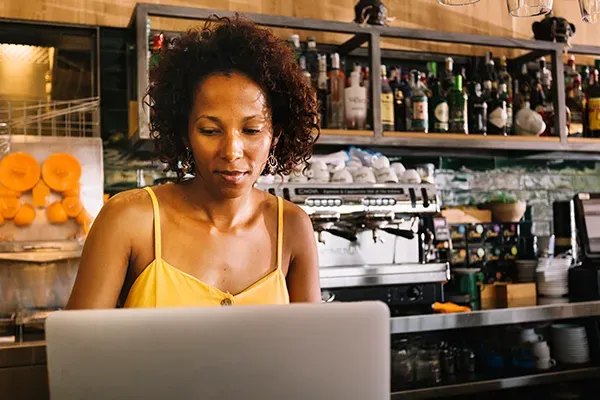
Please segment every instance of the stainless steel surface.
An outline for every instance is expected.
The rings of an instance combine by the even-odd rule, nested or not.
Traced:
[[[422,283],[437,282],[443,282],[449,280],[449,266],[444,263],[438,263],[434,264],[396,264],[371,266],[367,265],[363,266],[332,267],[320,268],[320,281],[322,289],[367,286]]]
[[[558,319],[578,318],[600,316],[600,301],[589,301],[591,302],[567,303],[498,309],[477,311],[466,313],[438,314],[391,318],[391,334],[420,332],[464,328],[512,324],[553,320]]]
[[[390,398],[399,400],[410,399],[427,399],[487,392],[491,391],[544,384],[563,382],[588,378],[596,378],[600,377],[600,367],[585,367],[566,370],[541,373],[501,379],[493,379],[447,385],[433,386],[420,389],[393,392]]]

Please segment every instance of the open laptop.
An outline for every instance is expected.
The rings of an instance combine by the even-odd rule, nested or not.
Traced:
[[[376,302],[357,303],[297,304],[282,306],[240,306],[230,307],[133,309],[62,311],[51,314],[46,322],[47,354],[51,400],[76,399],[154,399],[235,400],[239,399],[334,400],[342,399],[381,400],[390,398],[390,345],[389,310],[385,304]]]

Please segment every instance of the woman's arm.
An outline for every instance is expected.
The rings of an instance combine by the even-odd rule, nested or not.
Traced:
[[[314,232],[310,218],[303,210],[296,206],[286,202],[285,212],[284,216],[285,226],[284,235],[294,234],[291,243],[292,250],[290,259],[290,263],[286,279],[291,302],[321,302],[318,259],[316,242],[314,236]]]
[[[94,222],[86,240],[77,275],[71,295],[67,305],[67,309],[114,308],[117,304],[119,297],[127,272],[132,248],[133,228],[140,225],[136,220],[139,216],[139,200],[142,194],[136,191],[122,193],[116,196],[104,205]]]

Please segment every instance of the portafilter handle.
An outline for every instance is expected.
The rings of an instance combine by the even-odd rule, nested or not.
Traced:
[[[414,231],[402,229],[395,228],[385,227],[380,229],[390,234],[397,236],[402,237],[409,240],[414,239],[415,235]]]
[[[353,243],[357,241],[358,240],[356,236],[353,232],[334,228],[332,228],[325,230],[325,231],[331,234],[345,239]]]

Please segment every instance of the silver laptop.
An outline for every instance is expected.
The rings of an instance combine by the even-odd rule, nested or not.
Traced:
[[[390,347],[389,310],[385,304],[376,302],[357,303],[297,304],[282,306],[249,306],[192,308],[62,311],[51,314],[46,323],[47,352],[51,400],[161,399],[228,400],[248,399],[325,400],[390,400]]]

